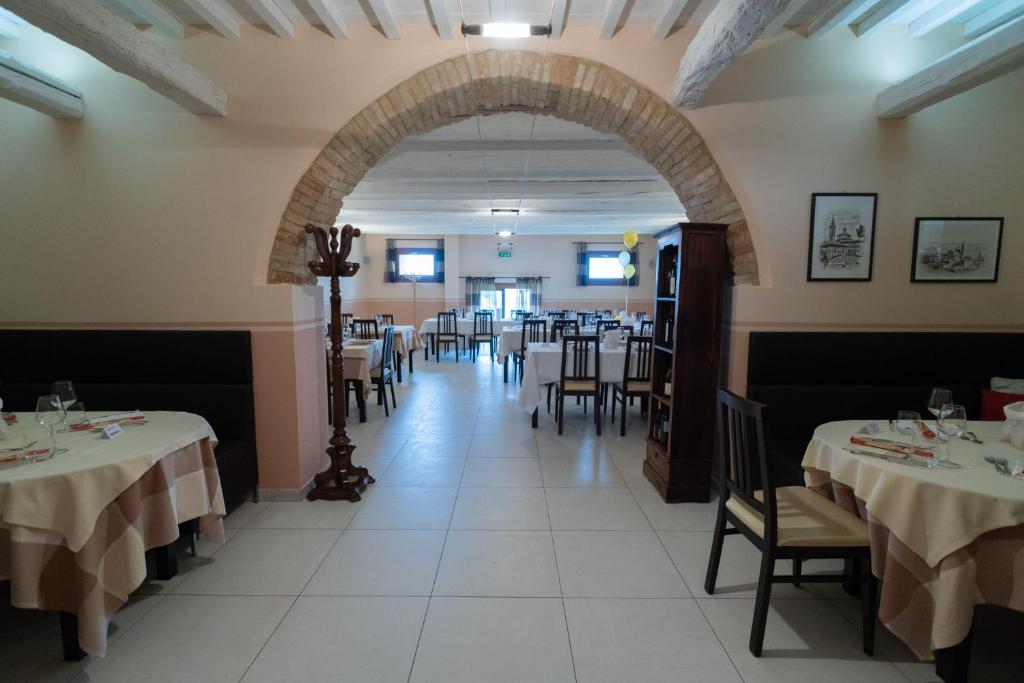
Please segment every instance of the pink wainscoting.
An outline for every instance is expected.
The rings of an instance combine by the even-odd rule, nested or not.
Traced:
[[[327,466],[328,460],[325,451],[327,447],[331,429],[327,417],[327,390],[325,353],[326,347],[322,324],[318,323],[310,327],[297,330],[294,337],[295,359],[295,376],[297,400],[298,428],[298,487],[305,485],[315,473]]]

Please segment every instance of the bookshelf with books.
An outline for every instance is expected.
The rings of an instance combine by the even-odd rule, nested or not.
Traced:
[[[715,431],[715,395],[720,382],[720,356],[728,271],[726,225],[681,223],[656,234],[658,253],[656,261],[654,309],[654,349],[652,355],[652,399],[649,419],[644,474],[668,503],[710,500]]]

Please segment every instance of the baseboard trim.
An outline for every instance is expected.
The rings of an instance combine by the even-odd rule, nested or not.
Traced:
[[[315,485],[312,477],[304,486],[298,489],[266,489],[262,488],[258,489],[259,500],[269,502],[302,502]]]

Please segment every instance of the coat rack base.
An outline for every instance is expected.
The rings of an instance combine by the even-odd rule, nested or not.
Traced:
[[[369,485],[375,483],[375,478],[371,476],[365,467],[356,466],[351,464],[351,454],[355,447],[350,445],[339,447],[333,446],[325,450],[331,459],[331,463],[327,469],[315,475],[314,480],[314,487],[307,495],[307,500],[346,500],[354,502],[361,500],[361,495]],[[342,463],[348,463],[347,467]]]

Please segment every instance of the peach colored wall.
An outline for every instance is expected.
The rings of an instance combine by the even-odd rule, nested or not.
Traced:
[[[294,415],[294,434],[284,437],[261,425],[261,469],[279,488],[298,489],[316,461],[308,415],[320,368],[316,346],[298,330],[322,315],[323,306],[297,287],[263,285],[272,238],[294,185],[315,155],[348,118],[401,80],[466,48],[461,41],[440,41],[429,27],[404,27],[401,41],[386,41],[372,28],[352,27],[348,40],[335,40],[313,27],[297,27],[295,40],[281,40],[258,28],[245,28],[241,40],[227,40],[199,30],[182,42],[151,34],[231,93],[228,118],[193,116],[141,84],[30,27],[16,40],[0,40],[0,48],[74,83],[86,94],[86,117],[80,121],[59,121],[0,99],[0,324],[236,328],[288,332],[292,340],[257,341],[257,406],[262,422],[280,414]],[[1024,72],[1015,72],[900,121],[879,121],[874,113],[877,92],[961,42],[952,26],[913,41],[894,27],[862,40],[840,29],[817,41],[790,35],[758,43],[711,87],[704,107],[689,112],[744,207],[761,260],[762,286],[735,289],[731,377],[741,377],[743,336],[753,329],[802,329],[825,325],[871,329],[1024,329],[1024,229],[1024,194],[1024,117],[1020,117]],[[809,196],[811,191],[879,191],[874,281],[852,285],[805,282]],[[1000,283],[992,285],[933,285],[908,283],[915,215],[1000,215],[1006,218]],[[599,41],[594,28],[569,28],[550,49],[603,61],[666,96],[692,31],[678,31],[664,41],[651,41],[648,26],[625,27],[610,41]],[[542,40],[472,42],[473,49],[495,47],[543,49]],[[462,299],[456,283],[421,294],[453,306]],[[360,281],[346,295],[356,302],[372,300]],[[453,249],[447,264],[453,270],[470,259]],[[272,380],[290,375],[290,386],[278,389]],[[395,284],[396,300],[407,293]]]

